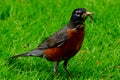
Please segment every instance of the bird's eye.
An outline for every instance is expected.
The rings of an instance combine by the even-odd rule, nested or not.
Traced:
[[[75,15],[79,17],[80,17],[80,13],[76,13]]]

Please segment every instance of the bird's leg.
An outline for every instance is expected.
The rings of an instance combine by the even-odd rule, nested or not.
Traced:
[[[54,72],[57,76],[57,71],[59,63],[59,61],[57,61],[54,66]]]
[[[68,60],[66,60],[65,59],[64,64],[63,66],[65,71],[70,75],[70,73],[67,69],[67,66]]]

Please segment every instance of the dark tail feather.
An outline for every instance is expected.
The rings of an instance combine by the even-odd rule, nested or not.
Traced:
[[[9,58],[9,60],[14,59],[20,57],[35,56],[38,57],[43,57],[44,51],[45,50],[35,50],[25,53],[16,55]]]
[[[29,53],[21,53],[23,54],[18,54],[14,56],[10,57],[10,58],[14,59],[13,58],[23,57],[28,56]]]

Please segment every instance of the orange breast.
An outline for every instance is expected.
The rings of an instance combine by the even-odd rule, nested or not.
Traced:
[[[68,59],[74,56],[80,49],[81,48],[84,37],[84,27],[80,27],[76,29],[71,29],[67,30],[68,35],[68,39],[65,43],[64,41],[64,44],[59,47],[55,47],[51,48],[45,50],[45,55],[48,60],[56,61],[65,60],[63,59]]]

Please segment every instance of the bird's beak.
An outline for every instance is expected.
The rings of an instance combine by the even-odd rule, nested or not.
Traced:
[[[86,12],[86,14],[91,18],[91,22],[93,19],[93,14],[96,14],[93,12]]]
[[[96,14],[94,12],[86,12],[87,16],[88,15]]]

